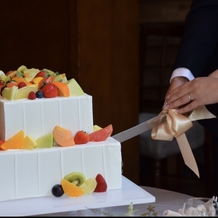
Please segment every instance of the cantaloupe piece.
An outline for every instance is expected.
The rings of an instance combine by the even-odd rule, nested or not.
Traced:
[[[24,131],[22,130],[20,131],[12,137],[10,138],[1,145],[1,147],[3,150],[14,149],[21,149],[22,145],[23,147],[24,141]]]
[[[84,194],[84,190],[78,186],[73,183],[70,182],[65,179],[62,179],[61,183],[63,190],[65,194],[71,197],[78,197]]]
[[[75,143],[72,132],[69,130],[59,126],[55,126],[53,130],[53,133],[54,139],[58,145],[63,146],[61,147],[74,146],[75,144]]]
[[[26,135],[24,139],[24,143],[21,148],[22,149],[32,150],[32,149],[36,147],[37,143],[35,139],[34,139],[30,136]]]

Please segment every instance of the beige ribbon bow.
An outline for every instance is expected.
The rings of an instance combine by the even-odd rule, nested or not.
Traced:
[[[162,110],[160,114],[161,115],[160,119],[165,119],[165,122],[156,126],[152,129],[151,135],[152,139],[157,140],[172,141],[175,136],[176,139],[178,144],[184,161],[187,166],[199,177],[199,171],[193,154],[185,133],[188,130],[193,126],[192,121],[200,120],[202,119],[206,119],[217,118],[213,114],[209,112],[205,106],[203,106],[196,109],[187,117],[181,114],[177,113],[176,109]]]

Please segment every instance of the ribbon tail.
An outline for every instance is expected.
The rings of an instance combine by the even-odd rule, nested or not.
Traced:
[[[201,106],[201,107],[196,108],[189,116],[188,118],[192,121],[200,120],[205,119],[209,119],[216,118],[216,116],[211,113],[205,106]]]
[[[199,177],[199,172],[197,164],[195,158],[193,154],[190,146],[188,142],[187,138],[185,134],[184,134],[180,135],[180,136],[176,138],[182,155],[184,161],[187,166]]]

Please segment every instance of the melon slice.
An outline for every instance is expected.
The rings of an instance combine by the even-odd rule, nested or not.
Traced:
[[[17,86],[14,86],[10,87],[4,87],[2,91],[2,96],[7,99],[10,100],[14,100],[15,98],[15,96],[18,90],[18,87]]]
[[[33,85],[26,86],[22,88],[18,89],[14,97],[15,100],[28,98],[29,93],[33,91],[34,92],[36,93],[38,89],[37,90],[37,85],[33,84]]]
[[[53,134],[51,133],[44,135],[40,137],[36,140],[37,146],[36,144],[36,148],[49,148],[53,147]]]
[[[73,78],[71,79],[67,82],[67,86],[68,85],[70,92],[70,96],[80,96],[85,94],[81,87],[80,86],[74,78]]]
[[[86,181],[79,186],[79,187],[83,189],[85,195],[86,194],[92,194],[90,193],[94,192],[95,189],[97,185],[97,182],[95,178],[94,177],[90,177],[90,178],[86,180]]]

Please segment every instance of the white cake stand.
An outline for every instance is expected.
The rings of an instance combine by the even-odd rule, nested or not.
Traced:
[[[33,198],[29,199],[15,200],[0,202],[0,216],[19,216],[42,215],[67,212],[72,211],[77,211],[90,209],[111,207],[118,206],[129,205],[132,201],[133,205],[137,204],[152,203],[156,201],[155,197],[140,187],[123,176],[122,179],[122,189],[110,190],[104,193],[93,193],[90,195],[83,196],[76,198],[70,198],[66,196],[63,196],[59,198],[53,197],[54,196],[49,197]]]

